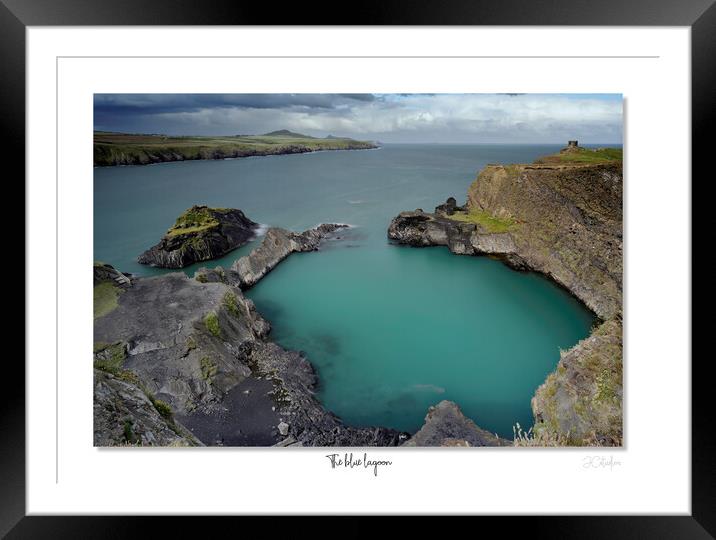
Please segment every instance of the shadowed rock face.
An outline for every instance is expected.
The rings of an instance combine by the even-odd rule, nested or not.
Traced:
[[[94,370],[94,446],[134,445],[149,446],[196,446],[201,444],[178,423],[168,420],[161,415],[144,392],[136,385],[99,370]]]
[[[557,368],[538,389],[531,403],[536,422],[534,429],[547,443],[618,446],[622,444],[622,194],[623,174],[621,161],[592,164],[563,162],[547,157],[532,165],[488,165],[469,188],[466,209],[457,208],[452,200],[437,207],[435,213],[403,212],[392,220],[388,229],[388,237],[396,242],[413,246],[446,245],[453,253],[468,255],[486,254],[499,258],[515,269],[540,271],[566,288],[605,322],[590,337],[563,354]],[[471,213],[511,223],[505,232],[492,232],[477,219],[470,223]],[[580,152],[576,145],[569,150]]]
[[[428,447],[443,446],[481,447],[488,446],[511,446],[512,443],[478,427],[472,420],[466,417],[454,402],[444,400],[430,408],[425,418],[425,422],[421,429],[409,440],[402,446],[424,446]]]
[[[241,210],[209,208],[205,206],[194,206],[179,217],[176,223],[160,241],[160,242],[140,255],[137,260],[142,264],[167,268],[182,268],[196,262],[218,258],[250,241],[254,237],[259,225],[246,217]]]

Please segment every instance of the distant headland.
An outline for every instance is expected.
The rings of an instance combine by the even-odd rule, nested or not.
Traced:
[[[257,156],[303,153],[332,150],[357,150],[378,148],[377,143],[333,136],[322,138],[314,137],[285,130],[279,130],[259,135],[197,136],[173,136],[158,134],[136,134],[100,131],[94,131],[94,166],[141,165],[174,161],[237,158]]]

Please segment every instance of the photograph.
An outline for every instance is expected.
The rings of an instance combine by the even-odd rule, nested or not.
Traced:
[[[0,95],[8,153],[25,176],[25,362],[9,362],[0,498],[0,538],[129,538],[156,525],[163,535],[185,535],[194,522],[206,534],[252,517],[341,517],[349,536],[376,534],[368,516],[471,517],[529,537],[550,539],[715,538],[713,430],[709,429],[708,357],[693,348],[707,318],[694,316],[694,271],[694,234],[711,230],[693,224],[707,198],[693,195],[707,159],[713,113],[716,0],[674,2],[538,3],[511,2],[368,3],[348,12],[209,0],[209,4],[92,0],[0,0],[0,53],[5,74]]]
[[[93,445],[97,447],[530,447],[624,447],[623,290],[624,98],[618,93],[211,93],[93,93]]]

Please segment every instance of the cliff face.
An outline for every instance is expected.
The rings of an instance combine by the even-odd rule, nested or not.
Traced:
[[[622,310],[622,280],[623,264],[622,241],[622,165],[620,161],[593,165],[574,164],[491,166],[485,168],[468,190],[468,209],[486,212],[498,218],[511,220],[514,224],[509,233],[514,243],[514,250],[532,269],[545,273],[567,288],[601,318],[605,320],[615,317]]]
[[[535,433],[538,438],[544,434],[547,440],[562,436],[565,444],[604,446],[621,446],[623,437],[622,426],[623,375],[622,356],[622,326],[619,320],[614,319],[604,323],[588,337],[569,350],[562,353],[557,368],[537,390],[531,404],[535,418]]]
[[[450,200],[429,213],[419,210],[402,213],[393,219],[388,229],[388,237],[397,242],[414,246],[445,245],[455,254],[495,256],[516,269],[542,272],[566,288],[602,319],[603,324],[588,338],[562,354],[557,368],[537,390],[532,401],[537,443],[571,445],[622,445],[622,439],[622,193],[623,174],[620,150],[609,149],[591,151],[578,148],[545,158],[531,165],[488,165],[469,188],[466,207],[458,207]]]
[[[138,256],[138,263],[167,268],[182,268],[193,263],[217,258],[245,244],[253,238],[259,225],[246,217],[241,210],[210,208],[203,206],[194,206],[179,216],[175,224],[160,241],[159,243]]]

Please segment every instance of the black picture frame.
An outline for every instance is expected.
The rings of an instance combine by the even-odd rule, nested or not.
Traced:
[[[132,25],[342,25],[454,25],[687,26],[691,28],[692,110],[692,202],[695,177],[705,183],[716,86],[716,7],[713,0],[611,0],[493,1],[469,0],[415,1],[367,0],[344,9],[323,0],[283,5],[277,10],[274,4],[219,0],[190,1],[184,0],[0,0],[0,108],[5,155],[25,156],[25,28],[31,26]],[[692,516],[525,517],[477,518],[503,529],[505,533],[555,538],[712,538],[716,531],[716,466],[709,371],[711,355],[694,355],[691,341],[692,358],[674,360],[678,362],[692,361]],[[163,535],[189,534],[188,518],[108,517],[29,517],[25,516],[25,372],[21,363],[6,363],[4,374],[14,382],[5,386],[0,414],[3,437],[0,443],[0,534],[12,538],[51,537],[55,538],[120,537],[146,533],[151,525],[160,527]],[[245,518],[199,519],[203,536],[228,528],[228,520]],[[363,519],[357,524],[337,529],[341,534],[358,535],[369,534],[376,526]],[[708,228],[693,227],[696,206],[692,206],[692,248]],[[698,293],[702,304],[710,295],[710,285]],[[708,318],[693,318],[693,326],[708,324]],[[18,176],[25,174],[24,160],[18,160]],[[654,451],[658,453],[658,438],[664,434],[656,434]],[[654,471],[654,483],[658,482],[658,471]],[[26,295],[32,283],[25,282]]]

